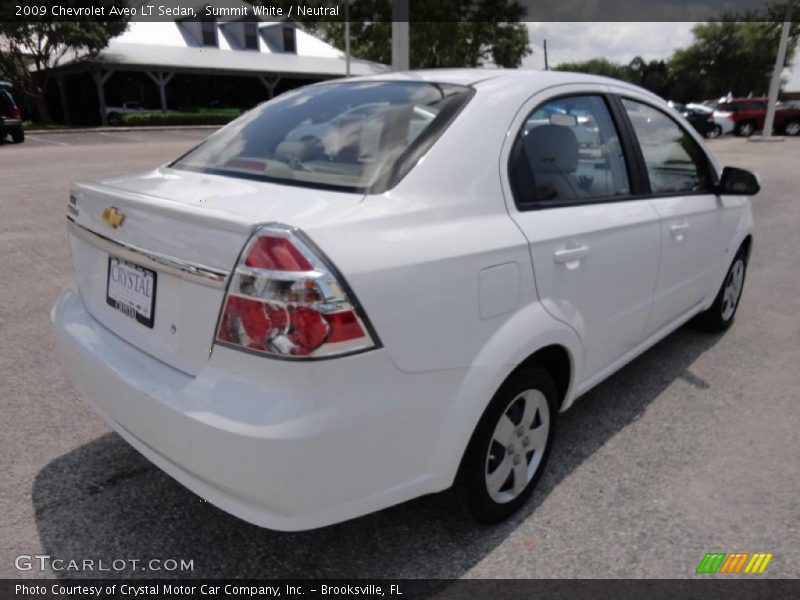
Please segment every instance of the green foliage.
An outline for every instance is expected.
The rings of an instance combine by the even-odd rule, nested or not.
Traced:
[[[685,98],[691,97],[702,98],[718,97],[731,92],[734,96],[759,95],[766,94],[776,58],[781,28],[781,22],[735,22],[724,21],[699,24],[693,28],[694,43],[687,48],[676,51],[669,62],[670,79],[674,82],[674,93],[676,97]],[[794,54],[800,34],[800,26],[795,22],[790,31],[786,65],[790,65],[791,58]]]
[[[648,63],[638,56],[626,65],[612,62],[604,58],[594,59],[582,62],[563,63],[557,66],[554,70],[586,73],[614,78],[632,83],[646,88],[660,95],[668,94],[669,82],[668,67],[665,62],[654,60]]]
[[[502,67],[518,67],[523,57],[531,53],[526,26],[519,22],[526,14],[525,9],[514,0],[438,0],[434,2],[423,0],[409,0],[410,68],[461,67],[475,67],[491,62]],[[353,57],[391,64],[392,0],[360,0],[351,4],[349,19],[351,23],[351,51]],[[344,17],[342,9],[339,16],[319,21],[303,22],[305,28],[339,48],[344,48]],[[315,4],[312,0],[305,5]]]
[[[639,56],[626,65],[612,62],[604,58],[558,65],[557,70],[582,72],[612,77],[639,85],[663,97],[683,102],[721,97],[731,92],[735,96],[766,95],[776,59],[784,8],[774,5],[762,11],[737,16],[729,15],[725,20],[698,24],[693,28],[694,40],[689,47],[675,51],[668,61],[645,61]],[[800,37],[800,24],[794,22],[791,28],[786,62],[789,67]]]
[[[237,110],[227,109],[228,110],[180,112],[129,113],[122,116],[122,125],[134,127],[143,126],[172,126],[195,125],[224,125],[238,117],[242,113]]]
[[[7,2],[0,10],[0,39],[4,40],[0,47],[0,79],[11,80],[18,91],[35,100],[43,123],[50,121],[44,105],[42,89],[44,85],[41,74],[57,66],[65,59],[77,56],[90,56],[97,53],[108,44],[109,39],[124,32],[128,22],[121,18],[105,21],[70,22],[57,20],[50,14],[27,21],[16,20],[11,14],[12,4]],[[112,5],[120,7],[126,4],[125,0],[98,0],[94,6],[106,6],[106,14]],[[85,4],[76,0],[66,0],[59,3],[63,7],[79,7]]]

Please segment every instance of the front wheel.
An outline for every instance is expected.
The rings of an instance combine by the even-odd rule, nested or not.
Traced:
[[[547,371],[537,365],[517,371],[498,390],[475,429],[461,463],[454,487],[458,503],[463,510],[480,523],[495,523],[506,519],[520,508],[531,494],[545,466],[552,444],[558,409],[556,386]]]
[[[692,322],[695,326],[706,331],[715,332],[723,332],[732,325],[736,314],[743,289],[747,266],[745,250],[740,250],[734,260],[716,297],[714,302],[710,308],[696,316]]]

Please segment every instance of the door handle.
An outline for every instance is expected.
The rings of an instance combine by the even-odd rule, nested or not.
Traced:
[[[685,232],[689,229],[688,223],[681,223],[679,224],[674,224],[670,226],[670,232],[673,237],[682,237]]]
[[[560,264],[571,263],[582,259],[588,256],[589,252],[589,246],[584,245],[573,248],[568,248],[554,252],[554,262]]]

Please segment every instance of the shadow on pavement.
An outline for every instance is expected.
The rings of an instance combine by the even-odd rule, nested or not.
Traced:
[[[152,466],[116,434],[109,433],[48,463],[34,479],[33,503],[43,549],[54,558],[73,559],[178,559],[194,560],[194,572],[56,572],[61,577],[258,577],[269,578],[320,577],[453,578],[464,574],[512,533],[548,496],[557,485],[619,431],[639,418],[653,400],[678,378],[703,389],[709,385],[689,371],[693,362],[720,339],[683,327],[584,396],[561,418],[556,441],[547,470],[529,503],[511,521],[494,527],[477,526],[460,516],[448,494],[433,495],[348,522],[309,532],[285,533],[266,530],[250,525],[211,506]]]

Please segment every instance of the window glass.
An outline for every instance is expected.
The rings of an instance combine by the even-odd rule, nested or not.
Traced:
[[[689,133],[660,111],[642,103],[627,99],[622,99],[623,104],[633,126],[642,151],[653,193],[680,193],[710,190],[712,186],[709,163],[706,155]]]
[[[290,27],[286,27],[282,29],[284,48],[284,52],[294,53],[296,52],[295,37],[295,30]]]
[[[244,28],[245,38],[244,36],[245,44],[245,48],[248,49],[259,50],[259,42],[257,24],[255,23],[245,23]]]
[[[201,21],[202,35],[202,42],[204,46],[217,46],[217,38],[216,23],[213,21]]]
[[[0,87],[0,116],[9,116],[12,114],[14,106],[15,106],[10,95],[6,91],[6,90]]]
[[[528,171],[527,182],[519,177],[519,173],[511,175],[521,202],[555,203],[609,198],[626,195],[630,192],[628,175],[619,138],[603,98],[598,96],[575,96],[552,101],[537,108],[529,115],[520,134],[518,161],[525,161],[519,166],[521,171]]]
[[[403,153],[417,138],[439,129],[437,118],[451,104],[457,106],[470,96],[469,88],[454,85],[413,82],[366,82],[336,83],[305,87],[285,94],[247,113],[174,163],[175,168],[301,185],[364,191],[369,188],[382,176],[391,172]]]

